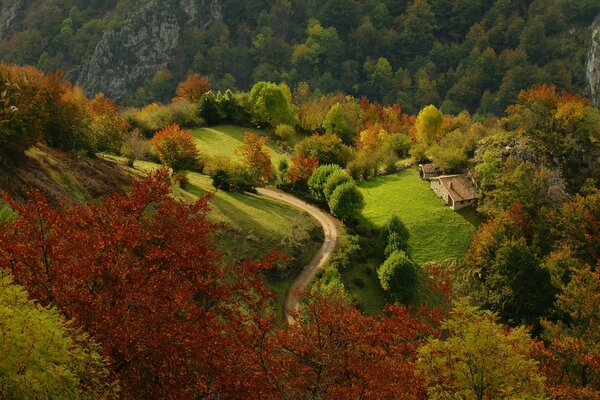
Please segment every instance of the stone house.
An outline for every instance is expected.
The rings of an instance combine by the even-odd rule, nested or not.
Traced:
[[[443,199],[448,206],[454,211],[474,205],[479,197],[478,190],[469,176],[465,174],[459,175],[444,175],[430,178],[431,187],[436,194]]]
[[[419,174],[420,178],[424,180],[428,180],[433,177],[439,176],[440,172],[438,168],[433,163],[429,163],[427,164],[419,164]]]

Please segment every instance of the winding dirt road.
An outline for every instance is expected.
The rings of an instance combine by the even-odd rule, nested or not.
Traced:
[[[286,298],[285,305],[285,317],[288,323],[294,323],[293,312],[298,309],[300,300],[300,294],[306,291],[314,277],[330,258],[336,247],[340,234],[336,224],[336,220],[332,216],[313,206],[291,195],[271,189],[265,188],[258,188],[257,191],[261,195],[284,202],[301,209],[306,212],[318,221],[322,226],[324,233],[324,242],[317,253],[292,284]]]

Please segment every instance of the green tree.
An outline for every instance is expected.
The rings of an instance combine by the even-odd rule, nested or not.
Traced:
[[[327,134],[335,134],[340,137],[345,144],[352,145],[354,137],[357,133],[360,116],[360,111],[356,102],[353,98],[347,97],[343,104],[339,102],[333,105],[327,114],[322,124]]]
[[[392,215],[383,227],[381,233],[381,237],[382,243],[385,247],[384,253],[387,257],[394,252],[400,250],[408,253],[409,245],[408,243],[410,235],[408,230],[400,218],[396,215]]]
[[[323,193],[326,201],[329,201],[333,193],[337,187],[348,182],[354,182],[353,178],[344,171],[340,170],[335,172],[328,176],[326,183],[323,187]]]
[[[20,286],[14,284],[11,277],[0,269],[0,398],[9,400],[26,399],[36,400],[40,399],[117,399],[118,387],[116,383],[112,382],[103,360],[97,351],[97,347],[89,337],[74,330],[60,315],[56,309],[46,309],[30,300],[26,291]]]
[[[417,286],[417,266],[408,256],[404,251],[399,250],[390,254],[386,261],[378,268],[378,275],[380,283],[383,289],[390,293],[393,299],[407,305],[412,303],[415,299]]]
[[[248,101],[251,106],[253,113],[254,122],[258,124],[267,124],[271,126],[276,126],[283,123],[294,123],[294,109],[289,91],[289,87],[286,92],[287,86],[274,84],[269,82],[259,82],[252,87],[250,92]]]
[[[514,325],[525,324],[536,324],[539,317],[544,316],[552,306],[555,290],[552,285],[550,274],[540,266],[540,261],[533,251],[525,244],[525,239],[521,238],[517,240],[506,241],[498,248],[489,272],[484,279],[484,285],[489,294],[487,299],[492,310],[499,312],[502,317]]]
[[[508,329],[497,323],[497,317],[489,311],[480,311],[461,302],[452,311],[449,318],[441,324],[446,335],[445,339],[431,338],[419,351],[418,363],[420,374],[424,380],[431,400],[448,400],[459,399],[470,400],[501,399],[526,400],[546,399],[544,391],[544,379],[539,372],[538,363],[531,357],[534,350],[533,343],[524,328]]]
[[[415,123],[417,140],[421,145],[430,146],[437,139],[443,119],[442,113],[433,105],[429,105],[421,110],[418,115]]]
[[[311,196],[316,200],[325,203],[327,200],[325,196],[324,189],[329,177],[338,172],[343,172],[340,166],[336,164],[328,164],[319,166],[312,174],[307,183]]]
[[[332,214],[346,222],[350,222],[357,218],[364,207],[365,204],[363,195],[359,190],[354,182],[348,182],[338,186],[331,195],[329,199],[328,204]]]

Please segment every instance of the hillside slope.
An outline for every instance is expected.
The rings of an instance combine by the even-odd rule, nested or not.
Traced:
[[[46,71],[64,69],[71,80],[82,85],[90,96],[100,91],[122,103],[141,103],[148,100],[169,101],[176,85],[191,71],[209,75],[215,89],[247,89],[258,80],[285,81],[292,87],[302,80],[324,93],[342,90],[357,97],[364,96],[386,103],[399,102],[406,111],[413,113],[430,102],[444,108],[444,112],[456,113],[465,108],[473,112],[502,114],[521,89],[540,83],[551,83],[575,93],[591,94],[596,88],[597,74],[590,75],[600,60],[592,49],[593,21],[600,11],[600,3],[592,0],[478,0],[468,1],[434,0],[393,1],[235,0],[124,0],[86,2],[79,0],[6,0],[0,3],[0,60],[37,66]]]
[[[25,152],[25,156],[10,166],[1,166],[0,171],[0,192],[6,193],[19,200],[24,199],[28,192],[33,189],[39,190],[49,199],[54,202],[62,201],[68,203],[90,201],[100,196],[116,193],[124,193],[136,176],[124,170],[120,165],[102,158],[92,158],[74,153],[64,153],[42,145],[38,145]]]

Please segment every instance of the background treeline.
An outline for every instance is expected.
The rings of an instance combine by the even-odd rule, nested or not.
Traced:
[[[590,35],[587,28],[600,10],[600,4],[593,0],[561,0],[550,2],[543,0],[376,0],[361,1],[351,0],[255,0],[245,1],[221,0],[223,20],[213,22],[206,30],[193,26],[185,26],[181,44],[167,71],[159,71],[137,90],[135,102],[139,105],[153,101],[167,102],[173,95],[176,86],[190,71],[208,75],[214,88],[247,90],[257,81],[287,82],[291,88],[303,80],[324,93],[339,91],[385,103],[399,102],[407,112],[415,113],[426,104],[434,104],[447,113],[457,113],[463,109],[484,114],[501,114],[521,90],[540,83],[553,83],[560,89],[581,93],[585,86],[585,63]],[[81,66],[89,59],[102,35],[145,4],[146,0],[81,1],[33,0],[6,39],[0,42],[0,57],[3,61],[36,65],[44,71],[64,69],[70,77],[76,77]]]

